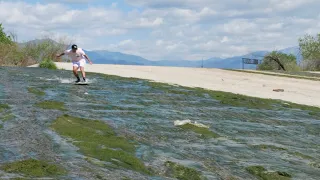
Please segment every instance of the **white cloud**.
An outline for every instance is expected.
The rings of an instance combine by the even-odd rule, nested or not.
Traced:
[[[112,9],[113,8],[116,8],[117,6],[117,2],[116,4],[115,2],[111,4]]]
[[[230,39],[226,36],[224,36],[220,42],[223,43],[230,41],[228,40]]]
[[[139,9],[122,9],[122,4],[115,1],[107,6],[91,5],[86,8],[73,8],[67,3],[78,3],[105,2],[101,0],[78,0],[74,2],[67,0],[54,1],[48,0],[47,3],[41,3],[32,4],[24,2],[10,1],[0,1],[0,19],[6,30],[15,31],[18,35],[19,40],[30,40],[46,34],[54,32],[55,36],[68,36],[85,49],[103,49],[135,54],[154,60],[166,58],[173,59],[195,59],[240,55],[258,50],[272,50],[279,47],[294,46],[298,44],[298,38],[307,33],[314,34],[320,32],[320,14],[317,7],[320,7],[320,0],[261,0],[257,1],[251,0],[154,0],[129,0],[125,2]]]
[[[157,46],[160,46],[164,43],[163,40],[157,40],[156,43]]]
[[[112,36],[126,34],[127,32],[127,30],[125,29],[118,29],[110,28],[112,29],[106,28],[93,28],[95,29],[90,29],[85,32],[86,35],[90,37],[91,35],[91,37],[95,37]]]

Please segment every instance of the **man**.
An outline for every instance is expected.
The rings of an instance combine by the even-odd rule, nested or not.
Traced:
[[[80,82],[80,78],[77,72],[79,68],[80,68],[84,82],[86,82],[86,77],[84,69],[84,65],[86,64],[86,60],[83,58],[86,58],[91,65],[92,63],[92,62],[85,53],[82,49],[83,48],[78,48],[77,45],[73,44],[71,48],[72,49],[67,50],[62,53],[56,56],[58,57],[58,58],[64,55],[68,55],[72,60],[73,68],[73,72],[75,76],[77,79],[76,83]]]

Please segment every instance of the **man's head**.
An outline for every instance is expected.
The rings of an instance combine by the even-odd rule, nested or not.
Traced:
[[[77,45],[73,44],[71,47],[73,52],[76,52],[77,48],[78,48]]]

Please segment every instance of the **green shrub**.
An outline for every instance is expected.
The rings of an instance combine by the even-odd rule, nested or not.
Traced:
[[[39,67],[43,68],[54,69],[58,69],[55,63],[50,59],[47,58],[45,59],[44,60],[40,62]]]
[[[276,51],[272,51],[272,52],[265,55],[262,63],[258,65],[258,69],[261,70],[280,70],[282,69],[281,64],[285,70],[286,71],[298,71],[300,70],[298,64],[297,66],[296,57],[292,54],[288,54],[290,55],[280,52]]]

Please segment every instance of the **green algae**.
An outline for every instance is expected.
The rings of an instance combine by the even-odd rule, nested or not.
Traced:
[[[104,105],[87,105],[88,108],[95,110],[114,110],[129,111],[135,111],[142,110],[142,108],[134,107],[126,107],[114,105],[106,104]]]
[[[203,127],[199,127],[192,124],[187,124],[180,126],[180,127],[186,130],[189,130],[194,132],[201,135],[199,136],[206,139],[209,138],[216,138],[220,137],[219,135],[211,131],[207,128]]]
[[[219,91],[208,90],[203,88],[195,87],[194,88],[190,87],[185,87],[177,85],[175,86],[163,83],[155,82],[148,82],[147,85],[148,85],[154,89],[156,89],[160,90],[165,93],[168,93],[185,95],[201,97],[204,97],[204,95],[208,95],[212,98],[218,100],[221,104],[226,105],[228,105],[240,107],[245,107],[257,109],[272,109],[274,104],[274,100],[268,99],[264,99],[246,96],[245,95],[235,94],[227,92]]]
[[[299,152],[292,152],[288,153],[304,159],[312,160],[314,158],[308,155],[303,154]]]
[[[147,81],[148,86],[154,89],[162,90],[162,92],[167,93],[186,95],[201,97],[204,97],[204,95],[208,95],[212,98],[219,101],[220,104],[233,106],[236,107],[244,107],[252,109],[280,110],[283,108],[298,109],[307,111],[313,115],[320,117],[320,112],[319,114],[320,109],[319,107],[304,105],[289,102],[280,100],[273,99],[269,99],[247,96],[248,95],[237,94],[229,92],[211,90],[198,87],[186,87],[178,85],[172,85],[164,83]]]
[[[32,93],[39,96],[44,96],[45,94],[46,93],[42,91],[35,88],[29,87],[28,90],[28,92]]]
[[[317,111],[309,111],[308,114],[312,117],[316,119],[320,120],[320,112],[319,111],[315,112]]]
[[[12,113],[8,113],[4,115],[1,119],[4,123],[5,122],[11,120],[15,118],[15,115],[11,114]]]
[[[253,175],[254,175],[259,178],[263,180],[289,180],[291,179],[291,175],[285,172],[278,171],[274,172],[268,172],[264,167],[260,166],[249,166],[251,167],[247,167],[246,170]]]
[[[53,164],[43,161],[32,159],[28,159],[26,160],[18,161],[10,163],[5,164],[1,166],[1,169],[8,173],[16,173],[20,174],[20,173],[27,176],[36,177],[48,177],[64,175],[68,172],[63,168],[54,164]]]
[[[150,172],[139,159],[135,157],[135,143],[131,142],[124,138],[116,135],[116,133],[105,123],[101,121],[96,120],[92,120],[68,116],[67,114],[56,119],[51,126],[56,132],[65,137],[73,139],[73,144],[80,148],[80,152],[89,157],[95,158],[101,161],[111,162],[117,166],[129,169],[148,174],[150,174]]]
[[[320,169],[320,162],[310,162],[309,164],[311,167],[318,168]]]
[[[270,99],[254,97],[245,95],[232,93],[230,92],[218,91],[197,87],[189,87],[178,85],[174,85],[172,84],[153,81],[146,79],[134,78],[122,77],[114,75],[109,75],[97,73],[90,73],[92,74],[99,75],[106,79],[108,79],[117,82],[117,81],[135,83],[140,83],[152,89],[150,89],[144,92],[145,93],[152,91],[153,92],[157,90],[165,94],[178,94],[184,96],[189,96],[206,97],[208,96],[216,100],[223,105],[227,105],[235,107],[243,107],[251,109],[279,110],[283,110],[285,108],[294,109],[298,109],[306,111],[311,115],[320,118],[320,108],[318,107],[298,104],[276,99]],[[175,101],[169,101],[172,103]]]
[[[59,110],[66,111],[65,106],[64,108],[64,103],[62,102],[55,101],[51,101],[47,100],[47,101],[40,102],[34,105],[37,107],[45,109],[54,109]]]
[[[131,179],[127,177],[123,177],[122,180],[131,180]]]
[[[2,112],[7,109],[10,109],[10,106],[6,104],[0,104],[0,112]]]
[[[152,81],[148,81],[144,84],[151,88],[149,91],[155,92],[153,91],[157,90],[163,93],[167,93],[183,95],[196,95],[194,90],[188,88],[184,88],[178,85],[173,85],[162,83]]]
[[[262,99],[248,96],[244,95],[230,93],[226,92],[216,91],[208,91],[207,93],[213,98],[220,101],[221,104],[225,105],[229,105],[237,107],[245,107],[253,109],[272,109],[274,105],[274,101],[269,99]]]
[[[167,162],[166,160],[165,165],[168,169],[166,173],[167,175],[168,176],[176,178],[180,180],[191,180],[189,179],[195,180],[199,180],[203,179],[200,172],[192,168],[186,167],[174,162],[168,161]]]
[[[288,103],[284,103],[283,106],[284,107],[292,109],[299,109],[305,111],[307,111],[309,115],[320,120],[320,108],[313,106],[299,105],[301,104],[292,103],[286,102]]]
[[[272,145],[261,144],[259,145],[249,145],[252,147],[257,149],[266,150],[267,149],[276,150],[283,151],[288,149],[284,148]]]
[[[130,77],[123,77],[115,75],[106,74],[93,72],[87,72],[85,73],[89,76],[99,76],[109,81],[118,82],[123,82],[127,83],[129,82],[136,83],[143,82],[143,80],[138,78]]]

